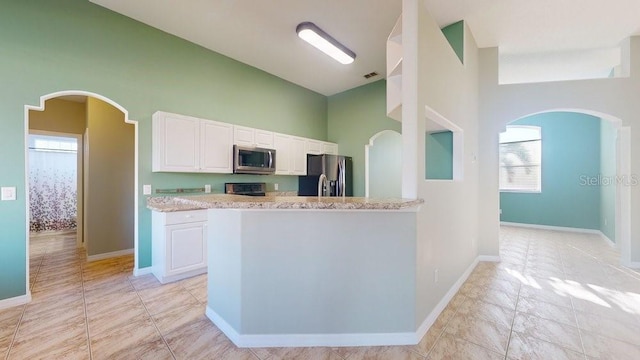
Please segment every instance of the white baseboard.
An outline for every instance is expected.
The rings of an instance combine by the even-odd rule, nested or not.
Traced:
[[[133,270],[133,275],[136,276],[136,277],[145,275],[153,273],[152,272],[152,267],[150,266],[148,267],[142,268],[138,268]]]
[[[500,222],[500,226],[501,225],[516,227],[536,229],[557,231],[579,233],[600,235],[612,248],[617,248],[617,244],[607,237],[601,230],[595,229],[588,229],[567,227],[551,226],[547,225],[531,224],[520,223],[504,222]]]
[[[228,323],[212,309],[207,305],[206,315],[237,347],[298,347],[321,346],[337,347],[350,346],[380,346],[413,345],[418,344],[470,275],[479,261],[500,261],[499,256],[478,256],[470,265],[421,324],[415,332],[391,333],[363,333],[341,334],[286,334],[264,335],[241,335]]]
[[[123,250],[100,254],[87,256],[87,261],[89,262],[107,259],[111,258],[116,257],[133,254],[134,253],[134,249],[132,247],[131,249],[127,249]]]
[[[2,300],[0,300],[0,310],[29,303],[31,300],[31,295],[30,291],[25,295],[23,295],[15,297]]]
[[[605,242],[613,248],[616,249],[618,249],[618,247],[616,243],[612,241],[612,240],[601,231],[599,231],[599,233],[602,239],[606,241]]]
[[[343,334],[285,334],[263,335],[241,335],[229,324],[212,309],[207,306],[206,311],[206,316],[237,346],[242,348],[263,347],[299,347],[322,346],[333,346],[337,347],[348,346],[371,346],[394,345],[411,345],[416,344],[415,338],[416,333],[412,332],[400,333],[365,333]]]
[[[191,277],[207,273],[207,266],[201,268],[181,273],[181,274],[169,276],[162,274],[162,271],[152,271],[155,276],[160,282],[160,283],[165,284],[177,281]],[[155,268],[157,270],[161,270],[159,269]]]
[[[601,231],[596,229],[589,229],[566,227],[556,226],[533,224],[520,223],[506,222],[502,222],[501,220],[500,225],[517,227],[537,229],[543,230],[547,230],[567,232],[581,233],[592,234],[601,234]]]
[[[480,260],[481,256],[478,256],[468,267],[465,271],[453,285],[437,305],[418,328],[415,333],[416,339],[415,344],[419,343],[429,329],[456,294],[475,268],[479,261],[487,261],[485,260]]]

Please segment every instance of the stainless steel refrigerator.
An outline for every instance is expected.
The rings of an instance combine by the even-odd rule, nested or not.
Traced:
[[[322,196],[353,196],[352,171],[352,158],[347,156],[323,154],[324,155],[307,155],[307,176],[299,176],[299,182],[298,195],[303,196],[318,196],[319,182],[322,175],[326,176],[326,182],[322,187]]]

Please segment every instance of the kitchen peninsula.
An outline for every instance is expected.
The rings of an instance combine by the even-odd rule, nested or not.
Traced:
[[[206,314],[238,347],[286,346],[343,346],[408,344],[415,343],[416,321],[416,213],[423,200],[276,196],[256,197],[218,194],[163,198],[149,198],[148,207],[156,212],[168,212],[207,209],[207,229],[208,299]]]

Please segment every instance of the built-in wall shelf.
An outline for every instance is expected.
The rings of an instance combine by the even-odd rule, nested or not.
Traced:
[[[402,111],[402,67],[403,57],[402,34],[402,18],[400,15],[387,41],[387,116],[399,121],[401,121]]]

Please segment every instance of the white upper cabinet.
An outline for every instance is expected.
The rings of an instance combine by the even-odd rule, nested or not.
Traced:
[[[326,154],[338,155],[338,144],[326,142],[323,142],[323,153]]]
[[[201,172],[216,173],[232,173],[233,170],[232,165],[233,154],[232,149],[233,127],[231,124],[224,123],[208,120],[202,120],[200,130],[201,137],[200,156],[200,168]]]
[[[329,154],[338,155],[338,144],[334,143],[326,142],[318,140],[306,139],[306,145],[305,150],[307,154]]]
[[[249,147],[274,148],[274,134],[273,132],[241,126],[236,125],[234,128],[233,144],[237,145]]]
[[[257,129],[256,128],[254,135],[255,143],[256,147],[267,148],[272,149],[274,145],[274,134],[273,132]]]
[[[307,154],[338,154],[338,144],[284,134],[221,122],[159,111],[153,114],[152,123],[152,172],[214,173],[233,173],[233,145],[264,148],[276,150],[276,174],[283,175],[306,175],[307,159]]]
[[[290,157],[291,140],[291,136],[282,134],[274,133],[274,148],[276,151],[276,175],[290,175],[291,168],[290,163],[291,155]]]
[[[306,175],[306,139],[284,134],[274,133],[274,147],[276,151],[276,175]]]
[[[306,141],[306,153],[311,154],[322,154],[323,152],[323,142],[318,140],[308,139]]]
[[[191,172],[232,173],[232,153],[233,125],[181,115],[162,112],[157,112],[153,115],[152,124],[153,129],[152,144],[152,172]]]
[[[200,119],[187,116],[160,112],[156,112],[153,116],[152,121],[153,132],[152,141],[152,171],[183,172],[199,172],[200,141]]]
[[[304,138],[296,137],[292,137],[290,146],[291,152],[290,162],[292,175],[307,175],[307,162],[306,145],[306,141]]]

